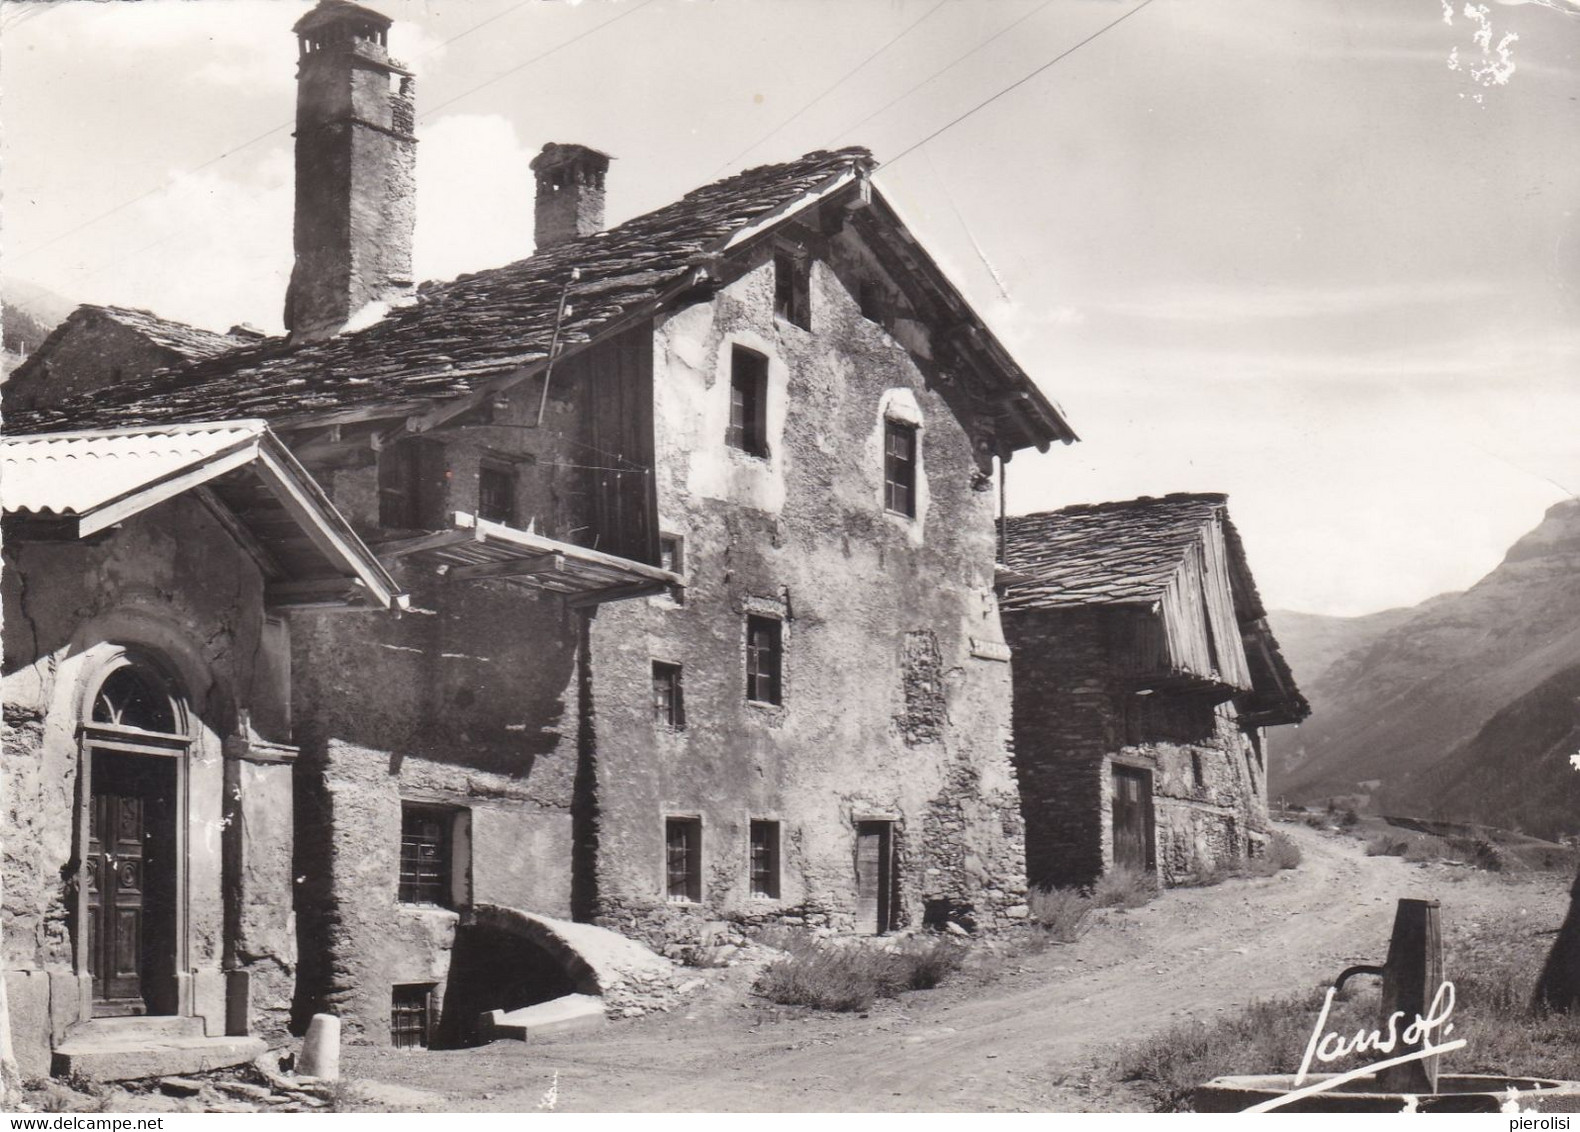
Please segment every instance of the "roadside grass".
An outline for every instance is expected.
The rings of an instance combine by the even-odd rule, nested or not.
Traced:
[[[1092,895],[1078,888],[1064,888],[1054,887],[1033,889],[1028,894],[1027,901],[1032,922],[1043,929],[1046,936],[1054,942],[1073,943],[1082,937],[1089,930],[1096,905]]]
[[[1456,994],[1453,1038],[1465,1038],[1468,1046],[1443,1057],[1442,1068],[1445,1072],[1574,1078],[1580,1065],[1580,1014],[1560,1015],[1532,1009],[1532,992],[1552,937],[1512,931],[1502,923],[1475,928],[1450,947],[1444,964]],[[1194,1088],[1219,1075],[1294,1074],[1319,1015],[1324,989],[1308,994],[1255,1003],[1207,1023],[1182,1023],[1123,1046],[1113,1057],[1112,1070],[1118,1079],[1137,1084],[1159,1111],[1187,1110]],[[1336,998],[1325,1029],[1348,1036],[1380,1024],[1380,996],[1373,983],[1354,997]],[[1354,1067],[1356,1058],[1321,1065],[1323,1073]]]
[[[905,991],[935,988],[960,969],[966,958],[967,946],[941,937],[916,937],[885,946],[874,946],[809,939],[775,941],[790,953],[767,964],[753,988],[757,994],[780,1005],[797,1005],[838,1012],[866,1011],[880,998],[892,998]]]
[[[1094,906],[1098,908],[1139,908],[1149,903],[1159,895],[1159,883],[1154,874],[1125,866],[1116,866],[1105,872],[1092,887],[1090,893]]]

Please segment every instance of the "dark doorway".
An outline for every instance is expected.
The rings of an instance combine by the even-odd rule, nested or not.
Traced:
[[[515,933],[480,925],[462,925],[456,932],[442,1007],[432,1044],[440,1049],[472,1046],[481,1043],[480,1016],[492,1010],[508,1011],[548,1001],[577,991],[577,985],[559,961],[542,947]],[[400,1044],[391,1027],[393,1044]]]
[[[872,934],[879,934],[892,930],[895,926],[893,822],[885,820],[871,820],[857,822],[857,850],[856,857],[857,891],[856,930]]]
[[[1112,769],[1112,802],[1113,858],[1115,866],[1149,873],[1153,867],[1153,853],[1152,774],[1146,770],[1114,765]]]
[[[86,887],[86,957],[93,983],[95,1016],[175,1014],[178,1008],[176,979],[177,813],[177,759],[92,749],[91,796],[88,800],[88,838],[82,870]]]

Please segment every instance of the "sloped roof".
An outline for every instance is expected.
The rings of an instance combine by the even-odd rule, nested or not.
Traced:
[[[1011,578],[1000,603],[1005,612],[1138,604],[1160,601],[1190,549],[1204,538],[1204,529],[1217,517],[1221,520],[1235,611],[1251,675],[1252,689],[1240,704],[1242,724],[1259,726],[1297,723],[1310,715],[1310,709],[1266,621],[1266,610],[1250,572],[1243,543],[1227,512],[1227,495],[1215,493],[1176,493],[1165,496],[1069,507],[1056,511],[1008,517],[1004,525],[1005,565]]]
[[[102,320],[114,322],[136,333],[154,345],[167,349],[189,362],[210,359],[252,344],[254,340],[221,334],[157,316],[145,310],[93,304],[80,304],[59,324],[18,369],[25,369],[46,359],[60,341],[84,323]]]
[[[812,152],[789,163],[758,167],[692,191],[676,202],[611,229],[555,246],[525,260],[421,288],[413,304],[397,308],[368,328],[296,348],[279,339],[54,406],[14,414],[7,427],[20,433],[62,426],[112,426],[233,416],[314,419],[365,406],[413,406],[472,393],[483,383],[547,361],[562,296],[569,300],[558,338],[561,349],[574,349],[654,311],[659,300],[681,295],[698,281],[694,273],[803,203],[855,183],[871,170],[872,158],[864,148]],[[986,342],[1021,412],[1035,419],[1038,443],[1075,438],[1060,413],[1020,371],[978,319],[973,342]]]
[[[240,421],[106,432],[70,432],[0,439],[0,498],[7,513],[82,517],[147,486],[196,467],[213,467],[217,460],[252,446],[264,427],[260,421]]]
[[[1162,596],[1190,547],[1201,538],[1202,529],[1228,502],[1224,494],[1180,494],[1118,502],[1076,505],[1056,511],[1007,517],[1005,533],[1005,564],[1016,578],[1001,603],[1004,610],[1150,602]]]
[[[251,552],[256,546],[276,604],[371,604],[382,608],[406,606],[406,595],[308,474],[262,420],[239,420],[102,431],[81,431],[0,438],[0,501],[9,524],[6,537],[86,538],[180,494],[200,489],[208,491],[205,502],[226,512],[226,522],[249,528],[243,543]]]

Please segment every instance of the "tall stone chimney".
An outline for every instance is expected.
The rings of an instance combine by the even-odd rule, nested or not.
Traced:
[[[605,207],[605,179],[611,158],[602,152],[577,144],[547,143],[530,164],[536,179],[535,227],[535,249],[542,251],[570,240],[596,233],[603,228]]]
[[[296,190],[294,228],[295,262],[286,299],[284,319],[292,343],[317,341],[334,335],[368,303],[398,299],[413,290],[411,253],[415,216],[414,82],[411,73],[388,56],[387,35],[391,19],[347,0],[322,0],[292,28],[299,40],[298,90],[295,153]]]

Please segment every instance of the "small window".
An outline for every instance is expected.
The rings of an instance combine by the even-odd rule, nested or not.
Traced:
[[[652,665],[652,680],[655,721],[662,726],[677,730],[683,729],[685,725],[682,674],[682,666],[655,661]]]
[[[1194,785],[1196,789],[1202,789],[1205,785],[1205,775],[1201,755],[1194,752],[1191,755],[1193,779]]]
[[[425,1048],[429,1046],[431,1032],[433,984],[393,985],[391,1000],[391,1045],[397,1048]]]
[[[478,518],[508,525],[515,522],[515,468],[509,462],[495,459],[484,458],[480,464],[478,476]]]
[[[780,897],[779,868],[780,823],[776,821],[754,820],[750,823],[750,890],[753,897],[776,899]]]
[[[779,250],[774,255],[775,287],[775,312],[776,316],[805,329],[810,329],[810,266],[806,258],[785,250]]]
[[[782,623],[773,617],[750,616],[747,620],[747,655],[746,660],[747,700],[777,705],[782,703]]]
[[[730,416],[726,439],[728,444],[753,456],[764,457],[768,456],[766,417],[768,362],[765,356],[737,345],[732,351]]]
[[[889,511],[911,517],[916,515],[916,463],[918,431],[914,425],[892,420],[885,420],[885,506]]]
[[[670,901],[699,903],[701,899],[701,821],[697,818],[667,818],[666,823],[666,864],[667,896]]]
[[[403,802],[398,900],[404,903],[452,907],[452,836],[455,812],[438,807]]]
[[[685,572],[684,540],[681,536],[671,535],[660,535],[660,568],[683,577]],[[669,596],[677,604],[684,604],[685,596],[684,587],[672,585]]]

